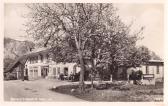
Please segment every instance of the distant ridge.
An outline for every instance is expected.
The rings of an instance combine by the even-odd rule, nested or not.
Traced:
[[[30,49],[34,48],[35,46],[35,44],[33,42],[29,41],[23,41],[13,40],[15,39],[5,37],[4,40],[4,68],[6,68],[17,58],[21,56],[30,51]]]

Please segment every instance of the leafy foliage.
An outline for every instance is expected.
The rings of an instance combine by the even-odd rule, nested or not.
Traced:
[[[148,50],[144,48],[145,49],[136,48],[136,41],[142,38],[139,36],[142,34],[144,27],[140,28],[140,30],[133,34],[130,34],[130,28],[132,24],[126,25],[121,21],[120,17],[116,14],[117,10],[112,4],[105,4],[100,3],[94,4],[86,3],[88,4],[80,3],[70,3],[64,4],[60,3],[52,4],[43,4],[29,4],[28,6],[31,11],[28,15],[30,20],[27,24],[27,30],[28,34],[33,36],[36,41],[41,44],[45,47],[52,47],[54,54],[54,60],[58,62],[70,62],[74,61],[77,62],[78,60],[81,65],[82,70],[81,71],[81,75],[80,79],[82,82],[85,68],[84,58],[89,58],[92,62],[93,71],[97,69],[95,68],[99,66],[104,66],[110,64],[113,71],[117,66],[125,64],[139,64],[143,61],[146,61],[148,58]]]

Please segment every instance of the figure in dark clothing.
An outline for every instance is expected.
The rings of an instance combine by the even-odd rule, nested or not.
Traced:
[[[27,64],[24,70],[24,80],[28,80],[28,71]]]
[[[64,80],[64,76],[61,72],[60,77],[61,78],[59,79]]]
[[[143,74],[141,70],[138,71],[134,72],[132,72],[131,76],[130,74],[130,79],[132,79],[134,84],[140,84],[142,77]]]
[[[137,76],[137,80],[141,80],[142,78],[143,73],[142,72],[140,69],[139,72],[138,70],[136,74]]]

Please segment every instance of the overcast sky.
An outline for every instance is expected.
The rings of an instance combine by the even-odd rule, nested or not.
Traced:
[[[164,26],[164,9],[162,4],[127,4],[123,3],[125,4],[115,4],[115,5],[119,10],[118,9],[118,14],[125,23],[128,24],[132,22],[133,21],[134,23],[132,27],[132,30],[133,32],[138,30],[141,26],[145,26],[145,31],[144,29],[143,35],[144,39],[143,40],[138,42],[138,45],[144,45],[148,47],[151,50],[155,52],[161,57],[163,58],[164,48],[164,30],[163,32]],[[28,12],[24,4],[5,4],[4,9],[4,16],[5,14],[4,20],[5,18],[4,22],[5,36],[8,37],[19,40],[26,40],[31,39],[26,34],[24,30],[25,30],[25,28],[23,24],[25,24],[26,19],[22,16]]]

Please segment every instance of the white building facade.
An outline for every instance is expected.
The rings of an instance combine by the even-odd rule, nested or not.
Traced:
[[[141,64],[141,69],[143,73],[143,74],[152,75],[153,75],[153,76],[156,81],[163,81],[164,77],[164,62],[159,60],[150,60],[148,64],[142,65]]]
[[[52,56],[48,51],[44,52],[45,51],[39,51],[41,52],[31,53],[30,53],[27,60],[25,64],[25,66],[28,70],[28,76],[29,80],[33,79],[44,78],[57,78],[55,79],[59,78],[60,74],[63,74],[65,76],[69,76],[70,74],[74,74],[79,72],[80,71],[80,67],[78,67],[76,63],[55,63],[57,62],[53,61]]]

